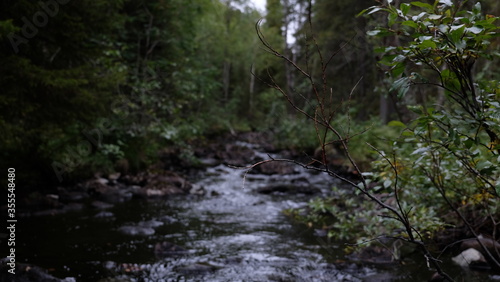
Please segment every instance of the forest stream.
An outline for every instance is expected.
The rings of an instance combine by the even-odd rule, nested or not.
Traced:
[[[55,277],[70,277],[66,281],[279,281],[426,281],[432,274],[426,267],[419,253],[402,265],[395,264],[369,265],[349,261],[344,254],[344,244],[328,242],[327,237],[319,237],[310,229],[294,224],[282,213],[283,209],[300,207],[319,194],[278,192],[264,194],[256,191],[277,184],[304,185],[321,191],[323,195],[328,194],[332,186],[340,184],[326,175],[311,172],[295,166],[292,174],[270,175],[254,173],[245,174],[244,170],[221,164],[209,167],[198,173],[192,182],[206,190],[204,195],[175,196],[164,199],[132,199],[100,210],[88,208],[63,214],[25,217],[19,220],[17,257],[19,262],[32,264],[46,269]],[[486,273],[474,273],[470,281],[493,281],[499,277]],[[241,142],[239,146],[248,146],[261,158],[268,158],[267,154],[258,151],[256,146]],[[455,273],[469,273],[450,263],[446,268]]]

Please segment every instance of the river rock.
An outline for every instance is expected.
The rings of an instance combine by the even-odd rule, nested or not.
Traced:
[[[97,209],[108,209],[113,207],[114,205],[100,201],[93,201],[91,204],[91,206]]]
[[[110,180],[108,181],[116,181],[120,178],[121,174],[122,173],[119,172],[115,173],[109,174],[107,178]]]
[[[482,253],[477,250],[473,248],[469,248],[469,249],[463,251],[458,255],[452,258],[452,261],[462,267],[467,267],[479,269],[489,269],[488,263],[487,262]]]
[[[280,161],[271,161],[255,166],[251,171],[250,169],[249,173],[254,174],[277,175],[284,175],[293,174],[297,173],[296,167],[297,166],[291,163]]]
[[[164,223],[160,221],[154,220],[150,220],[148,221],[142,221],[138,223],[139,226],[152,228],[156,228],[161,226],[165,224]]]
[[[77,211],[83,210],[84,206],[82,203],[69,203],[62,208],[64,212]]]
[[[56,208],[60,208],[63,206],[61,202],[59,200],[59,196],[54,194],[48,194],[41,198],[40,201],[39,206],[41,207]]]
[[[11,268],[8,264],[9,262],[8,258],[4,258],[0,260],[0,281],[25,282],[30,282],[34,281],[41,282],[76,282],[75,278],[69,277],[62,279],[57,278],[47,273],[47,270],[37,266],[21,263],[15,262],[15,275],[8,272]]]
[[[250,148],[246,146],[235,144],[226,144],[223,148],[219,148],[216,154],[216,157],[221,160],[225,163],[229,165],[238,166],[245,166],[253,163],[255,159],[255,152]]]
[[[193,195],[198,195],[202,196],[206,194],[206,191],[203,186],[197,184],[193,184],[191,189],[190,189],[189,193]]]
[[[147,271],[151,269],[151,265],[149,264],[126,263],[117,263],[113,261],[107,261],[103,263],[103,267],[115,273],[138,274]],[[104,282],[104,281],[109,282],[123,282],[136,281],[131,279],[126,276],[120,277],[109,278],[105,280],[98,280]]]
[[[57,187],[58,192],[59,200],[60,201],[64,203],[73,202],[80,202],[85,200],[89,198],[89,194],[87,192],[81,191],[68,191],[68,189],[61,187]]]
[[[99,190],[104,187],[104,189],[107,185],[109,181],[108,180],[104,178],[96,177],[78,185],[76,186],[82,188],[90,194],[93,194],[94,192]]]
[[[320,163],[324,164],[324,162],[327,162],[325,163],[334,167],[341,167],[345,164],[346,160],[346,158],[335,148],[331,145],[329,146],[324,147],[326,148],[319,147],[315,150],[313,158],[319,162]]]
[[[134,236],[149,236],[154,234],[155,232],[154,228],[139,226],[133,226],[127,225],[119,228],[118,227],[118,231],[124,234]]]
[[[98,218],[113,218],[114,216],[114,214],[112,212],[102,211],[98,213],[93,217]]]
[[[121,179],[122,182],[128,185],[138,186],[141,187],[147,184],[148,174],[147,172],[141,172],[134,175],[124,175]]]
[[[221,161],[214,158],[203,158],[199,160],[201,166],[206,167],[214,167],[221,164]]]
[[[32,212],[31,215],[36,216],[44,216],[51,215],[51,216],[65,213],[73,211],[78,211],[83,209],[84,205],[80,203],[69,203],[69,204],[58,207],[60,208],[55,209],[41,210]]]
[[[179,175],[173,172],[168,171],[164,171],[160,173],[162,174],[151,174],[149,178],[146,186],[159,186],[168,185],[177,187],[183,190],[188,190],[191,188],[191,184],[185,179]]]
[[[442,275],[437,272],[435,272],[428,281],[431,282],[445,282],[447,279]]]
[[[279,193],[300,194],[313,194],[321,192],[320,189],[314,187],[308,186],[300,186],[292,184],[276,184],[274,185],[270,185],[258,188],[256,191],[259,193],[264,194]]]
[[[206,264],[197,263],[192,265],[182,266],[176,269],[178,271],[185,274],[203,274],[217,270],[218,268],[215,266],[210,265]]]
[[[479,236],[478,240],[474,238],[463,240],[460,246],[460,250],[463,251],[472,248],[480,252],[487,258],[488,258],[483,249],[478,241],[479,240],[498,261],[500,257],[498,254],[500,251],[500,243],[492,239]]]
[[[157,243],[154,248],[154,253],[157,258],[163,258],[173,256],[177,256],[187,254],[188,252],[187,250],[179,246],[169,242],[165,241],[163,242]]]
[[[179,220],[174,217],[168,215],[164,215],[166,216],[162,216],[161,218],[158,218],[164,222],[171,223],[177,222]]]
[[[158,154],[160,162],[161,162],[160,166],[167,170],[180,171],[185,171],[190,169],[199,165],[194,158],[186,157],[186,153],[190,154],[191,152],[185,150],[179,147],[174,148],[173,146],[169,148],[165,148],[161,150]]]
[[[243,132],[239,134],[238,139],[239,139],[245,142],[258,145],[263,151],[268,152],[276,152],[276,148],[272,142],[276,139],[275,138],[271,133],[259,132],[249,131],[251,132]]]
[[[119,203],[127,201],[131,199],[133,195],[131,191],[130,192],[127,188],[120,186],[101,186],[99,190],[96,191],[97,197],[100,200],[109,203]]]
[[[134,176],[126,176],[122,179],[126,182],[133,185],[129,187],[128,191],[136,196],[143,198],[151,198],[166,197],[172,195],[188,194],[193,187],[187,180],[174,172],[158,169],[154,169],[154,171],[140,173]]]
[[[358,252],[349,255],[349,258],[354,261],[365,263],[378,264],[393,264],[396,260],[393,254],[389,249],[385,247],[375,246],[369,246],[362,249]]]
[[[110,182],[106,179],[101,177],[98,177],[92,182],[97,183],[102,185],[106,185]]]
[[[139,190],[136,195],[143,198],[160,198],[167,197],[172,195],[176,195],[187,194],[182,190],[174,186],[164,186],[162,187],[144,187]]]
[[[57,215],[62,213],[61,210],[55,209],[49,209],[51,210],[46,210],[36,211],[32,213],[31,214],[31,215],[36,216],[52,216]]]

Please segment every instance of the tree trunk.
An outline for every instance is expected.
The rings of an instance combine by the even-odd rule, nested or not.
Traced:
[[[227,61],[228,60],[224,61],[223,70],[223,84],[224,100],[225,102],[228,101],[229,97],[230,76],[231,63]]]
[[[248,112],[250,116],[253,112],[253,101],[255,82],[255,74],[254,76],[255,70],[255,65],[253,64],[252,63],[250,76],[249,93],[249,103]]]

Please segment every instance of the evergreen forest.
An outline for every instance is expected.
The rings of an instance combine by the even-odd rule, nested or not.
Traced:
[[[80,1],[60,0],[22,1],[7,0],[0,3],[0,166],[7,176],[7,168],[15,168],[17,198],[50,193],[59,186],[68,187],[100,175],[117,173],[134,175],[152,168],[166,153],[184,166],[200,167],[197,151],[206,143],[249,132],[272,136],[264,142],[275,152],[288,151],[290,158],[261,161],[291,163],[340,180],[342,184],[332,186],[332,193],[311,199],[304,207],[286,209],[283,213],[305,230],[323,230],[327,239],[350,243],[344,250],[349,254],[360,246],[376,245],[380,235],[391,239],[392,260],[399,260],[406,252],[401,246],[411,245],[443,281],[457,279],[441,268],[439,254],[447,245],[472,237],[490,269],[500,270],[500,80],[499,1],[422,0],[418,1],[392,0],[267,0],[265,10],[258,10],[251,1],[239,0],[84,0]]]

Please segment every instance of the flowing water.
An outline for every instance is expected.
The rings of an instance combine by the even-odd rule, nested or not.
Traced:
[[[118,204],[104,212],[90,209],[60,215],[22,218],[18,224],[18,261],[31,263],[48,269],[51,274],[58,277],[73,277],[78,281],[333,281],[424,281],[429,278],[430,273],[423,262],[419,262],[399,267],[363,266],[345,261],[342,244],[326,244],[321,238],[313,236],[311,230],[292,224],[282,213],[283,209],[302,206],[314,196],[299,194],[259,194],[255,190],[260,187],[275,183],[290,183],[306,179],[309,184],[326,192],[337,183],[327,176],[297,169],[297,173],[283,176],[271,176],[255,174],[247,174],[243,182],[244,171],[221,165],[208,169],[199,175],[197,183],[205,188],[206,196],[185,196],[159,200],[133,200]],[[120,231],[125,226],[145,227],[144,234],[127,235]],[[177,246],[162,253],[154,250],[163,244],[167,246]],[[491,275],[484,274],[481,279],[493,279]]]

